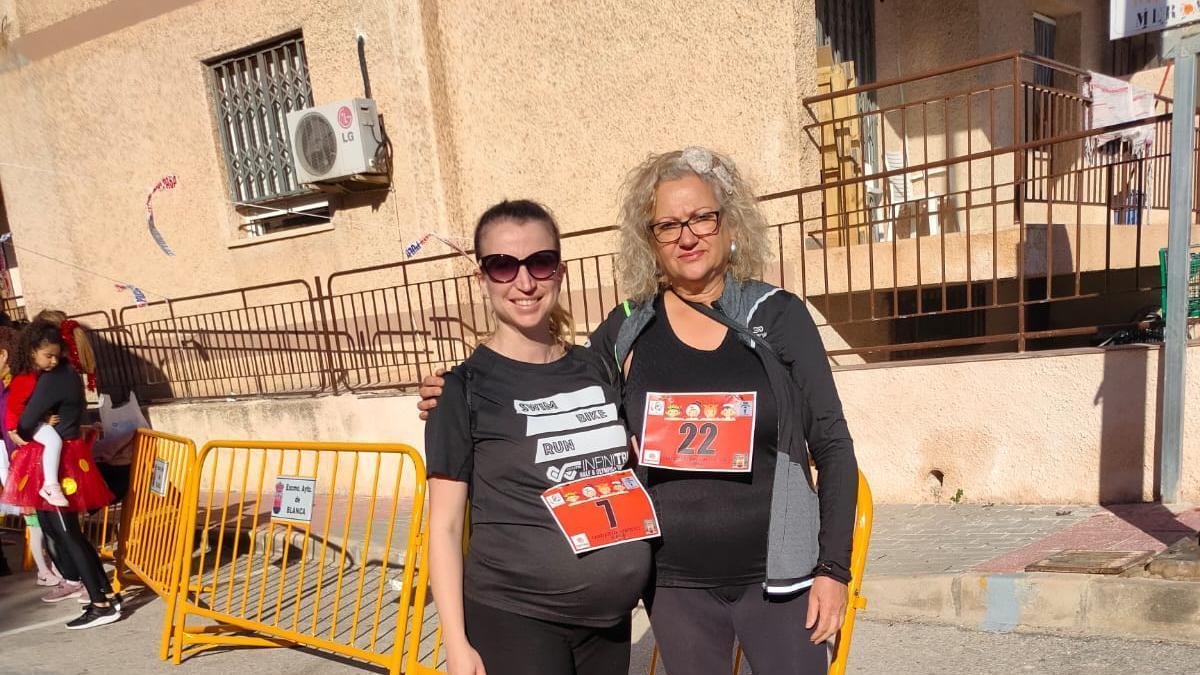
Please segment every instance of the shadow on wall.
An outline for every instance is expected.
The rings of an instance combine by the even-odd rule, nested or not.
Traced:
[[[1110,506],[1109,511],[1169,547],[1179,539],[1178,529],[1190,530],[1178,521],[1173,513],[1159,502],[1155,509],[1123,509],[1116,505],[1143,502],[1145,497],[1146,463],[1151,462],[1151,498],[1155,503],[1162,499],[1158,489],[1160,478],[1161,439],[1160,435],[1161,387],[1156,387],[1155,400],[1150,400],[1147,391],[1151,354],[1157,371],[1157,383],[1163,380],[1161,349],[1140,346],[1106,348],[1102,383],[1093,402],[1102,406],[1102,424],[1100,444],[1098,497],[1100,504]],[[1146,453],[1147,430],[1153,440],[1152,452]]]
[[[1101,406],[1102,425],[1100,438],[1098,499],[1101,504],[1142,502],[1144,497],[1146,442],[1148,416],[1154,415],[1154,409],[1149,409],[1147,396],[1149,349],[1138,345],[1125,348],[1110,348],[1105,351],[1103,365],[1103,378],[1093,404]]]
[[[137,354],[133,350],[114,341],[104,332],[90,329],[89,334],[97,359],[99,393],[108,394],[114,405],[121,405],[127,401],[131,392],[136,393],[139,400],[144,403],[175,398],[171,382],[162,368]]]

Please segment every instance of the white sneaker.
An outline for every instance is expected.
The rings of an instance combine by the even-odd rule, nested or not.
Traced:
[[[39,496],[52,505],[58,507],[64,507],[68,506],[68,501],[63,493],[59,483],[46,483],[38,492]]]

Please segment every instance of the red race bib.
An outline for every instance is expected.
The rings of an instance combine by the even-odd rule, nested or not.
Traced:
[[[541,497],[573,550],[577,554],[626,542],[646,539],[659,536],[659,525],[655,510],[645,490],[631,469],[562,484],[545,491]]]
[[[751,471],[756,410],[756,392],[696,393],[660,393],[647,393],[639,456],[642,465],[675,470],[747,473]]]

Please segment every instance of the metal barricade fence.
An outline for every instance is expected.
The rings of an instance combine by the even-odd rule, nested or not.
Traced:
[[[445,665],[446,656],[443,652],[444,644],[442,627],[436,612],[426,614],[431,605],[429,578],[429,533],[427,524],[422,529],[420,546],[421,556],[414,584],[409,623],[410,627],[403,672],[407,675],[444,675],[445,671],[438,668]],[[466,557],[471,529],[469,520],[470,508],[469,503],[466,508],[467,516],[463,531],[463,553]]]
[[[844,621],[837,638],[835,652],[829,670],[829,675],[845,675],[857,611],[867,608],[867,599],[862,593],[862,587],[866,566],[873,523],[873,497],[868,481],[860,469],[858,476],[857,502],[851,554],[851,580],[848,590],[849,597]]]
[[[217,646],[307,646],[383,666],[391,673],[400,673],[417,562],[421,555],[426,493],[424,462],[413,447],[397,444],[212,441],[201,450],[187,486],[184,506],[187,520],[177,604],[173,619],[172,659],[177,665],[185,655]]]
[[[182,561],[182,550],[186,531],[183,525],[186,491],[189,479],[195,471],[196,453],[194,442],[189,439],[147,429],[139,429],[134,440],[128,488],[121,509],[122,516],[115,557],[114,587],[118,589],[131,576],[165,600],[167,605],[160,645],[160,658],[166,659]]]
[[[101,558],[105,560],[114,560],[118,544],[118,538],[120,534],[121,512],[121,504],[114,504],[90,513],[81,514],[80,521],[81,529],[84,535],[95,547]],[[84,439],[96,440],[97,432],[91,427],[83,427]]]
[[[91,513],[83,514],[80,520],[80,525],[85,537],[94,545],[103,560],[115,560],[116,551],[119,545],[120,526],[122,509],[120,504],[112,505]]]

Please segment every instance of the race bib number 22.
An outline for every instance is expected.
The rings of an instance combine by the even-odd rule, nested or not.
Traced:
[[[639,460],[642,465],[677,470],[745,473],[751,471],[756,413],[756,392],[698,393],[663,393],[649,392],[647,396],[640,448]]]

